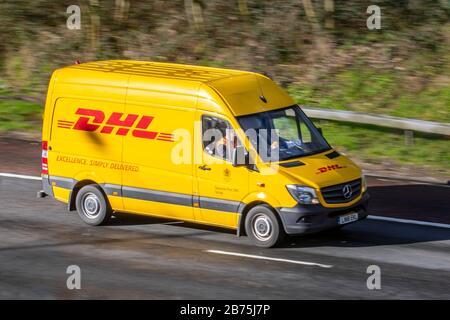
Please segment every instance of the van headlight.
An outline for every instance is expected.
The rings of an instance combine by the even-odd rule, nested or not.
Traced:
[[[319,201],[316,193],[314,189],[310,187],[303,186],[297,185],[288,185],[286,186],[289,192],[296,201],[302,204],[319,204]]]
[[[362,193],[366,192],[367,188],[367,186],[366,179],[364,175],[362,175],[361,178],[361,187]]]

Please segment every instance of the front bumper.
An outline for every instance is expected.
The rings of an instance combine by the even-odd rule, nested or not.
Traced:
[[[281,218],[286,234],[306,234],[318,232],[340,226],[338,223],[338,217],[354,212],[358,213],[358,220],[366,218],[368,214],[367,210],[369,198],[367,190],[363,195],[360,201],[351,206],[342,208],[327,208],[321,205],[303,205],[299,204],[291,208],[276,208]]]

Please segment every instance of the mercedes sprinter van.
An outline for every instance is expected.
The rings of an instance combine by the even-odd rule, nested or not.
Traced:
[[[306,234],[339,227],[366,217],[369,196],[361,169],[346,157],[332,148],[300,107],[277,85],[267,77],[251,72],[165,63],[117,60],[77,64],[56,70],[50,80],[44,115],[42,142],[42,196],[48,195],[67,204],[70,211],[77,211],[82,220],[91,225],[102,225],[116,212],[148,215],[234,229],[238,235],[246,235],[259,247],[272,247],[279,243],[285,235]]]

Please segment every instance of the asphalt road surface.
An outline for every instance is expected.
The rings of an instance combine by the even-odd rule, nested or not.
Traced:
[[[91,227],[84,224],[75,213],[68,213],[64,204],[49,198],[37,199],[35,195],[41,182],[0,177],[0,299],[250,299],[360,299],[414,299],[450,299],[450,229],[393,222],[366,220],[350,225],[340,231],[309,236],[291,238],[283,247],[272,249],[260,249],[252,246],[247,238],[239,238],[227,231],[144,217],[122,216],[116,218],[107,226]],[[439,202],[435,205],[424,204],[416,197],[402,203],[393,196],[404,194],[405,190],[399,189],[406,184],[371,180],[370,192],[375,194],[374,211],[379,213],[414,210],[425,216],[429,213],[437,218],[448,213],[449,188],[425,190]],[[366,269],[371,265],[378,265],[381,271],[381,290],[369,290],[366,283],[369,276]],[[67,289],[67,267],[77,265],[81,270],[81,290]],[[407,185],[406,191],[421,194],[426,186]]]

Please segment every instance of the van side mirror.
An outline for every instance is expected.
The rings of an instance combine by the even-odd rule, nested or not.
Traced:
[[[243,146],[237,146],[233,149],[232,156],[232,163],[233,167],[246,166],[250,165],[249,164],[249,155],[245,147]]]

